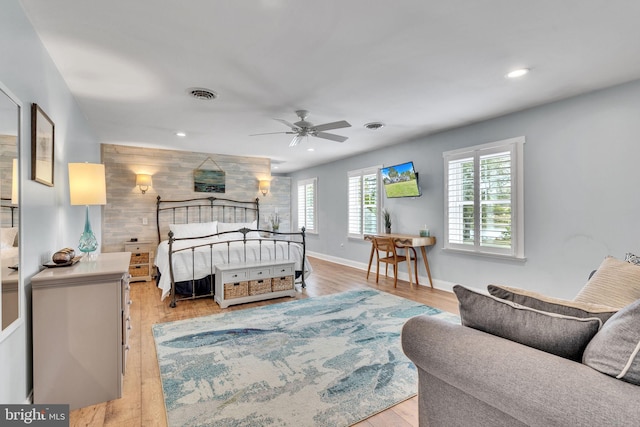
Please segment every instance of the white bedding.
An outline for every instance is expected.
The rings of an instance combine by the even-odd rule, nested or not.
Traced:
[[[215,271],[215,265],[220,264],[275,260],[290,260],[295,262],[295,271],[302,271],[302,245],[298,243],[275,242],[263,239],[261,244],[257,241],[247,241],[246,246],[240,241],[229,242],[229,249],[227,243],[217,238],[209,239],[197,239],[174,242],[173,249],[186,248],[200,244],[212,242],[219,242],[213,246],[213,252],[209,246],[199,247],[195,251],[187,250],[173,253],[173,264],[174,280],[178,282],[203,278]],[[171,281],[168,256],[169,250],[168,241],[164,241],[157,247],[155,263],[160,274],[160,280],[158,285],[162,290],[161,300],[169,295],[171,290]],[[310,263],[305,258],[304,274],[306,278],[312,271]],[[195,262],[195,274],[192,274],[193,259]],[[210,265],[213,257],[213,266]]]

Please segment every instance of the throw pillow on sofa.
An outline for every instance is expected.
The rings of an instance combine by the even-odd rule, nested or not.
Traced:
[[[466,326],[575,361],[581,361],[583,352],[586,346],[602,325],[602,321],[598,318],[581,318],[540,311],[489,295],[482,294],[463,287],[459,285],[454,285],[453,290],[458,299],[462,325]]]
[[[488,292],[493,296],[532,308],[537,310],[569,316],[583,318],[596,317],[601,319],[603,323],[619,310],[612,307],[596,304],[588,303],[584,303],[549,297],[535,292],[522,289],[499,285],[490,284],[487,288]]]
[[[640,299],[620,310],[613,316],[609,320],[593,338],[586,348],[583,357],[583,363],[603,373],[640,386]]]
[[[606,305],[620,309],[640,298],[640,266],[610,257],[606,257],[596,271],[573,301],[594,303]]]

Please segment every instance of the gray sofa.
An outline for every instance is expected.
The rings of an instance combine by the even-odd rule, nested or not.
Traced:
[[[416,365],[419,376],[419,412],[420,426],[470,427],[475,426],[578,426],[583,427],[640,426],[640,387],[603,374],[585,365],[471,328],[426,316],[413,317],[405,324],[402,334],[402,344],[405,353]]]

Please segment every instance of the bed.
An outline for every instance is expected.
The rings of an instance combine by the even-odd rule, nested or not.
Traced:
[[[156,219],[159,244],[156,254],[155,263],[158,273],[157,286],[162,289],[161,299],[171,298],[170,306],[175,307],[177,301],[214,296],[215,265],[229,264],[237,265],[285,260],[294,262],[296,282],[302,287],[306,287],[305,280],[313,270],[305,255],[305,234],[304,229],[299,232],[276,232],[259,229],[260,219],[259,198],[249,201],[240,201],[216,197],[211,197],[177,200],[163,200],[158,195],[157,200]]]

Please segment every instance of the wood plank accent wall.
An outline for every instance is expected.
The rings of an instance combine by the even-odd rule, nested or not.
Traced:
[[[102,252],[124,251],[124,242],[134,237],[141,241],[146,241],[157,244],[156,223],[156,199],[159,194],[165,200],[174,200],[211,195],[240,200],[249,200],[260,197],[260,228],[268,230],[268,218],[277,211],[282,219],[281,230],[287,230],[290,223],[291,208],[290,203],[291,181],[288,177],[271,177],[271,163],[269,158],[231,156],[218,154],[192,152],[106,144],[101,145],[101,159],[105,166],[107,190],[107,205],[103,207],[102,224]],[[226,173],[226,193],[204,193],[194,192],[193,170],[198,168],[209,156]],[[135,183],[137,173],[144,173],[152,175],[152,186],[143,195]],[[258,189],[258,179],[272,178],[270,192],[264,197]],[[217,169],[211,161],[207,161],[201,169]],[[145,217],[147,224],[142,224]]]

